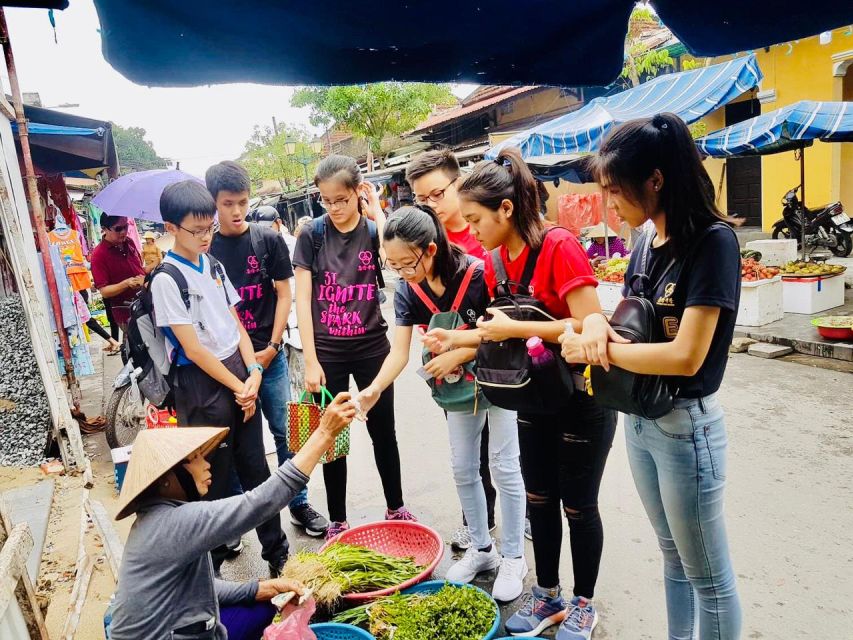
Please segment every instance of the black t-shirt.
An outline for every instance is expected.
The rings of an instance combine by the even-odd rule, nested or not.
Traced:
[[[222,263],[229,278],[241,297],[241,301],[237,306],[238,313],[256,351],[266,348],[271,340],[277,301],[273,280],[281,281],[290,279],[293,275],[289,251],[282,237],[269,229],[259,227],[267,256],[266,265],[267,279],[262,278],[260,266],[262,256],[255,255],[248,230],[239,236],[230,237],[217,233],[213,238],[210,253]]]
[[[394,301],[396,326],[428,325],[433,314],[415,293],[407,282],[402,278],[398,281]],[[476,326],[477,319],[483,315],[489,303],[488,291],[485,283],[483,263],[472,256],[466,256],[466,265],[476,262],[481,263],[475,270],[458,312],[470,328]],[[422,289],[441,312],[449,311],[465,275],[464,269],[456,274],[441,297],[435,295],[425,280],[420,283]]]
[[[324,240],[316,256],[314,249],[314,226],[320,223],[317,219],[305,227],[298,237],[293,262],[295,266],[313,271],[312,311],[315,347],[319,361],[346,362],[386,355],[390,348],[387,337],[387,325],[381,314],[373,243],[366,218],[362,218],[357,227],[348,233],[341,233],[326,216],[324,227]]]
[[[687,307],[698,306],[718,307],[721,311],[709,351],[704,363],[696,375],[689,377],[673,377],[669,379],[673,391],[680,398],[700,398],[719,391],[728,359],[729,347],[732,341],[741,289],[740,252],[736,235],[728,225],[720,223],[713,226],[684,259],[677,262],[667,273],[653,293],[658,327],[657,342],[672,341],[676,337],[684,311]],[[651,249],[647,269],[653,284],[671,260],[671,253],[666,243],[660,247]],[[642,249],[632,253],[624,282],[629,283],[633,274],[641,271]],[[626,283],[624,294],[628,294]]]

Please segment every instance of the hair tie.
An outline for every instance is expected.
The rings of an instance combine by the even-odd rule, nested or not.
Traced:
[[[510,159],[506,157],[497,157],[494,161],[497,165],[505,168],[510,169],[512,165],[512,163]]]

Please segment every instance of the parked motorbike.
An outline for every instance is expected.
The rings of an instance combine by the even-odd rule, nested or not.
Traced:
[[[128,362],[119,373],[114,381],[112,394],[109,399],[105,410],[106,426],[105,433],[108,444],[111,449],[132,445],[137,433],[146,427],[146,402],[134,380],[140,371],[135,370],[133,364]]]
[[[786,193],[782,201],[783,206],[782,219],[773,224],[772,239],[797,239],[798,249],[802,249],[802,218],[804,209],[806,222],[805,233],[806,251],[809,253],[820,247],[826,248],[838,257],[848,257],[853,249],[853,222],[844,210],[841,202],[836,202],[817,209],[806,209],[800,202],[797,196],[801,186],[797,186]]]

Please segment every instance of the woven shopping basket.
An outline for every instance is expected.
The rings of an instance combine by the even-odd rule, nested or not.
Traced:
[[[305,390],[297,402],[289,402],[287,406],[288,415],[286,436],[289,450],[294,453],[299,451],[318,428],[327,404],[333,400],[331,393],[323,386],[320,395],[320,405],[315,402],[312,394]],[[321,457],[320,463],[324,464],[348,455],[350,450],[350,428],[348,424],[338,435],[332,445]]]

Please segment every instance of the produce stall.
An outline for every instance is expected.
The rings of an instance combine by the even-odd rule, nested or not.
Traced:
[[[782,279],[780,275],[780,269],[766,266],[760,262],[761,255],[755,251],[746,250],[742,252],[742,288],[737,317],[736,324],[751,327],[762,326],[780,320],[783,316],[783,296]]]
[[[597,292],[602,309],[607,313],[613,312],[621,299],[625,274],[630,260],[626,256],[598,262],[592,266],[598,282]]]
[[[844,273],[847,267],[816,262],[800,262],[790,262],[781,268],[783,280],[783,312],[810,315],[844,305]]]

